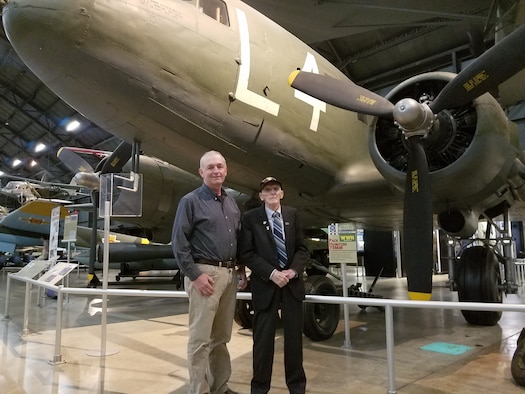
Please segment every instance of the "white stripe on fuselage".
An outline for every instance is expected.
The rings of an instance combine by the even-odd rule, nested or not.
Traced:
[[[268,99],[249,90],[248,89],[248,83],[250,75],[250,43],[248,26],[246,16],[244,12],[236,8],[239,26],[240,36],[241,53],[240,54],[241,62],[239,70],[239,76],[235,93],[235,98],[252,106],[276,116],[278,115],[280,105]]]
[[[279,112],[280,105],[268,99],[249,90],[248,86],[250,75],[251,62],[250,39],[249,30],[246,15],[244,11],[236,9],[238,19],[240,39],[240,57],[241,61],[239,69],[239,75],[235,94],[235,98],[247,104],[271,114],[277,116]],[[318,130],[320,116],[320,112],[326,112],[326,103],[295,89],[294,97],[312,106],[312,116],[310,125],[310,129],[314,131]],[[319,74],[318,66],[313,54],[307,52],[305,62],[301,70]]]

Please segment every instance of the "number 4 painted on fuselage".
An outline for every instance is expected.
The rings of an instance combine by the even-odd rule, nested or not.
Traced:
[[[235,94],[235,98],[245,103],[277,117],[281,105],[248,89],[248,85],[250,74],[251,62],[249,30],[246,15],[243,10],[236,9],[239,27],[240,41],[240,59],[239,74]],[[326,103],[321,101],[302,92],[295,90],[294,96],[298,99],[312,106],[313,110],[310,126],[310,130],[317,131],[319,123],[320,111],[326,112]],[[315,58],[311,53],[307,53],[304,65],[302,70],[308,72],[319,73],[318,67]]]

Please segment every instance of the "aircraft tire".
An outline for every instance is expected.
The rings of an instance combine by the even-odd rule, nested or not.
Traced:
[[[458,291],[458,298],[460,302],[477,302],[498,303],[502,303],[502,292],[500,288],[501,278],[498,259],[493,250],[484,246],[474,246],[465,249],[462,253],[455,272]],[[489,326],[496,325],[502,316],[502,311],[482,311],[462,310],[461,312],[468,323],[478,325]]]
[[[251,300],[237,300],[236,305],[234,317],[235,322],[244,329],[251,329],[253,326],[253,322],[252,324],[254,312],[253,306]],[[243,291],[250,292],[250,282],[248,281],[247,287]]]
[[[303,302],[304,319],[303,334],[314,341],[319,341],[327,339],[331,337],[337,328],[340,318],[340,304],[326,304]],[[330,279],[321,275],[308,276],[305,282],[305,294],[325,295],[330,296],[337,295],[337,289]]]
[[[525,328],[523,328],[521,332],[517,341],[517,346],[511,362],[511,372],[514,379],[517,384],[521,386],[525,386]]]

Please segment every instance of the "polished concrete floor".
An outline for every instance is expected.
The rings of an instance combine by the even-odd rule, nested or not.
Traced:
[[[188,330],[187,300],[183,298],[109,297],[105,351],[102,358],[101,299],[93,296],[70,296],[64,308],[60,355],[55,354],[56,300],[39,294],[36,288],[32,288],[27,330],[24,330],[25,283],[11,280],[9,312],[5,317],[6,274],[0,276],[0,380],[0,393],[18,394],[79,393],[186,393],[188,389],[188,372],[186,366],[186,346]],[[525,316],[517,312],[504,312],[498,325],[490,327],[473,326],[466,323],[459,310],[399,308],[394,310],[395,342],[395,393],[520,393],[525,389],[514,384],[510,371],[510,364],[518,336],[525,323]],[[388,387],[384,311],[374,307],[349,306],[350,343],[346,342],[343,320],[331,339],[319,342],[304,338],[304,365],[308,380],[307,393],[387,393]],[[234,332],[230,347],[233,370],[230,383],[231,388],[241,393],[249,393],[252,359],[250,330],[242,329],[234,322]],[[155,278],[136,279],[126,278],[117,283],[110,283],[110,288],[127,288],[177,290],[172,281]],[[406,300],[406,279],[380,278],[373,290],[374,294]],[[282,336],[278,331],[274,371],[271,393],[286,393],[282,356]],[[456,300],[456,293],[450,292],[446,285],[446,275],[434,276],[433,300]],[[70,274],[70,286],[87,287],[87,275],[81,271]],[[363,282],[369,286],[373,278],[358,277],[350,271],[348,283]],[[507,296],[504,303],[522,303],[525,296],[521,294]],[[109,281],[113,280],[115,272],[108,275]]]

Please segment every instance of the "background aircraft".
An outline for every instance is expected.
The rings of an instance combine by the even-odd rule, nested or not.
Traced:
[[[57,202],[68,203],[70,198],[73,196],[81,193],[81,188],[70,185],[62,185],[35,181],[26,179],[24,180],[12,180],[7,182],[4,187],[0,188],[0,194],[15,200],[18,205],[38,199],[51,199]]]
[[[318,228],[333,222],[353,221],[366,228],[404,228],[403,261],[407,267],[409,292],[415,297],[430,297],[432,262],[431,214],[438,214],[440,228],[456,237],[472,236],[480,216],[490,220],[502,213],[507,224],[509,206],[516,206],[523,198],[523,155],[519,146],[516,127],[508,121],[498,101],[486,93],[523,68],[523,32],[495,51],[491,61],[481,60],[476,66],[489,67],[490,73],[465,71],[459,79],[448,73],[422,74],[406,81],[390,92],[386,99],[394,104],[405,98],[430,103],[431,111],[416,112],[416,121],[402,123],[381,98],[353,87],[350,96],[359,98],[359,114],[327,105],[334,102],[326,96],[320,100],[286,86],[289,73],[297,69],[330,77],[348,86],[348,80],[336,67],[288,32],[242,2],[234,0],[127,2],[92,1],[89,5],[79,1],[21,0],[8,3],[3,10],[4,28],[16,51],[34,73],[65,101],[112,134],[192,174],[203,151],[217,149],[228,158],[230,187],[256,197],[258,180],[273,174],[283,182],[287,203],[300,207],[306,226]],[[501,249],[506,268],[505,283],[500,283],[497,254],[487,246],[465,249],[456,281],[460,299],[472,301],[501,301],[501,291],[517,291],[510,267],[512,252],[506,245]],[[426,161],[410,159],[415,151],[403,132],[431,119],[436,126],[422,144],[430,169],[416,168],[418,178],[405,176],[412,164]],[[500,317],[490,313],[466,313],[467,320],[481,324],[494,324]],[[425,198],[404,192],[406,178],[412,186],[425,185]],[[494,69],[494,58],[502,59],[509,72],[490,74]],[[473,92],[462,95],[463,102],[444,100],[458,95],[463,86]],[[508,228],[502,228],[501,240],[509,237]],[[382,107],[380,112],[368,109]],[[419,179],[428,175],[429,181]]]
[[[6,209],[0,219],[0,252],[12,252],[22,246],[42,246],[49,233],[51,209],[62,204],[61,219],[69,212],[80,209],[92,212],[98,202],[99,176],[107,172],[131,172],[131,145],[123,141],[114,152],[72,147],[63,147],[56,153],[60,160],[68,166],[75,175],[70,184],[59,184],[21,179],[9,181],[0,193],[14,200],[19,209]],[[181,196],[201,184],[200,177],[185,172],[159,159],[140,155],[140,167],[144,180],[143,202],[142,207],[143,213],[141,217],[123,217],[112,220],[111,235],[115,240],[110,246],[110,264],[119,263],[121,271],[117,276],[117,280],[124,276],[136,277],[142,272],[156,270],[178,270],[171,251],[171,247],[164,245],[170,241],[173,219],[177,203]],[[104,230],[79,225],[75,246],[83,249],[92,248],[92,256],[88,257],[86,252],[84,264],[89,265],[92,285],[96,282],[95,268],[101,268],[102,254],[97,252],[96,247],[101,244]],[[94,169],[81,155],[95,156],[100,160]],[[129,194],[120,194],[117,204],[127,205]],[[89,203],[77,203],[79,197],[88,198]],[[70,199],[43,198],[58,196]]]
[[[100,176],[109,173],[123,173],[140,172],[143,178],[142,213],[140,217],[119,217],[112,219],[112,230],[118,233],[139,235],[148,242],[119,242],[110,244],[109,256],[111,263],[120,263],[120,271],[116,278],[117,282],[122,277],[138,277],[141,272],[152,271],[178,270],[170,245],[173,220],[178,202],[183,195],[199,186],[202,182],[200,178],[154,157],[143,155],[132,156],[133,145],[123,141],[113,152],[106,152],[94,149],[63,147],[57,152],[57,156],[75,173],[72,183],[91,189],[91,202],[82,208],[98,211]],[[135,198],[133,193],[126,194],[121,193],[113,205],[131,206],[130,198]],[[94,168],[80,156],[88,154],[96,156],[102,160]],[[97,285],[98,281],[94,272],[95,266],[90,264],[90,284]],[[88,260],[102,262],[102,248],[97,248],[96,254]],[[91,250],[95,249],[95,236],[91,236]],[[236,198],[242,200],[242,194],[235,193]]]

